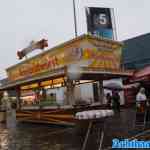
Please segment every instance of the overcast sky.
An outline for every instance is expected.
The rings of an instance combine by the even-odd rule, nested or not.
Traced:
[[[47,38],[48,40],[49,48],[54,46],[69,39],[74,37],[74,33],[73,14],[72,0],[0,0],[0,19],[1,17],[0,26],[0,52],[1,50],[0,59],[0,80],[6,76],[5,72],[5,68],[6,68],[19,62],[16,55],[16,51],[20,50],[28,45],[30,41],[35,40],[39,40],[42,38]],[[80,35],[87,32],[85,31],[87,30],[86,26],[85,7],[89,6],[98,7],[107,7],[114,8],[118,40],[120,41],[126,39],[150,32],[150,21],[149,17],[150,11],[150,0],[76,0],[77,19],[78,29],[78,34]]]

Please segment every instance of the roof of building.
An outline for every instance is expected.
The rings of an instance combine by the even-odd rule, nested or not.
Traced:
[[[124,45],[123,52],[123,63],[126,69],[140,69],[148,65],[150,65],[150,33],[149,33],[142,35],[134,38],[123,41]]]

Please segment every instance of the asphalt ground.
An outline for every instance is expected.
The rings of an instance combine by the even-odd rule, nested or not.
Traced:
[[[81,150],[82,145],[84,140],[86,128],[87,124],[86,126],[67,127],[63,127],[51,125],[35,124],[24,123],[20,123],[16,125],[18,126],[8,126],[4,124],[0,124],[0,150]],[[135,110],[131,108],[129,109],[122,109],[121,112],[116,114],[112,117],[107,119],[105,123],[104,131],[104,138],[102,146],[102,148],[107,150],[112,149],[112,140],[115,138],[122,140],[125,139],[133,140],[134,139],[150,141],[150,124],[147,124],[145,127],[141,124],[135,125]],[[86,150],[97,150],[98,146],[98,130],[101,129],[102,124],[98,124],[100,123],[94,125],[91,133],[90,134],[86,148]]]

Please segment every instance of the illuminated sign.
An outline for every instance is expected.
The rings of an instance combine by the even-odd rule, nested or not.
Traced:
[[[21,90],[32,89],[39,87],[37,83],[33,83],[35,84],[24,85],[26,86],[21,86]]]
[[[52,80],[46,80],[48,81],[44,81],[40,83],[40,86],[48,86],[52,85]]]

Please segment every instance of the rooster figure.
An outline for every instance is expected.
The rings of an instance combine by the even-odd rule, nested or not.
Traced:
[[[17,55],[19,59],[21,59],[27,55],[29,53],[36,49],[42,49],[42,50],[46,47],[48,47],[48,40],[43,39],[41,40],[36,42],[32,41],[29,46],[25,48],[20,51],[17,51]]]

